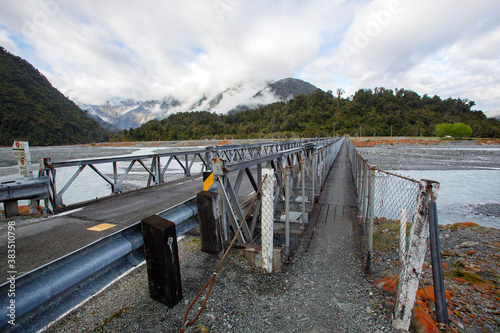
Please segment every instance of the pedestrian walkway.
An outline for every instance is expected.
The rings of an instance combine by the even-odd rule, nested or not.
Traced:
[[[304,324],[300,331],[317,332],[377,332],[378,326],[388,328],[388,322],[382,323],[371,315],[370,294],[372,286],[365,278],[362,261],[358,250],[356,218],[356,199],[347,152],[345,146],[341,151],[326,181],[314,212],[313,218],[289,272],[297,277],[296,286],[302,296],[296,303],[305,305],[302,310],[310,320]]]

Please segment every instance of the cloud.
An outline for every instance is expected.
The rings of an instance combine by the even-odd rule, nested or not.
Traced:
[[[159,99],[172,95],[182,100],[194,102],[202,96],[212,96],[244,82],[261,83],[295,75],[326,90],[342,87],[350,94],[360,88],[380,87],[413,89],[420,93],[469,98],[478,101],[478,106],[490,111],[499,111],[500,77],[497,72],[499,55],[500,2],[492,0],[469,2],[417,0],[362,0],[353,2],[324,0],[305,1],[223,0],[153,1],[141,2],[130,0],[86,1],[66,0],[25,0],[0,3],[0,43],[10,51],[28,60],[41,70],[58,89],[75,100],[95,104],[116,98]]]

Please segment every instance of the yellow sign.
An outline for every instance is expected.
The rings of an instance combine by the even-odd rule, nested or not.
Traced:
[[[203,183],[203,190],[207,192],[214,183],[214,177],[212,172]]]
[[[117,225],[107,223],[104,223],[100,224],[90,228],[85,229],[87,230],[94,231],[98,231],[98,232],[106,230],[116,226]]]

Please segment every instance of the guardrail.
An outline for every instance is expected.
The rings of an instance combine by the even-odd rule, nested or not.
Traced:
[[[12,282],[8,281],[0,286],[0,331],[5,332],[18,332],[37,331],[56,319],[74,306],[78,304],[130,269],[144,261],[143,252],[143,241],[140,221],[130,226],[63,257],[16,278],[14,282],[15,288],[15,326],[8,325],[9,317],[9,292]],[[197,225],[197,214],[196,197],[157,214],[162,217],[175,223],[178,237]]]
[[[43,176],[37,178],[21,181],[16,181],[1,183],[0,186],[0,202],[4,202],[5,217],[8,217],[18,215],[18,200],[32,199],[36,201],[49,198],[49,176]]]

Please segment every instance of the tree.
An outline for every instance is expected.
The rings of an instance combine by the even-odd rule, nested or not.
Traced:
[[[341,97],[345,92],[345,90],[341,88],[339,88],[336,90],[337,94],[337,105],[336,114],[335,114],[337,117],[340,111],[340,101]]]
[[[454,124],[446,123],[438,124],[437,123],[436,128],[435,135],[440,137],[451,136],[455,138],[464,138],[472,136],[473,131],[470,126],[462,123],[452,123]]]

